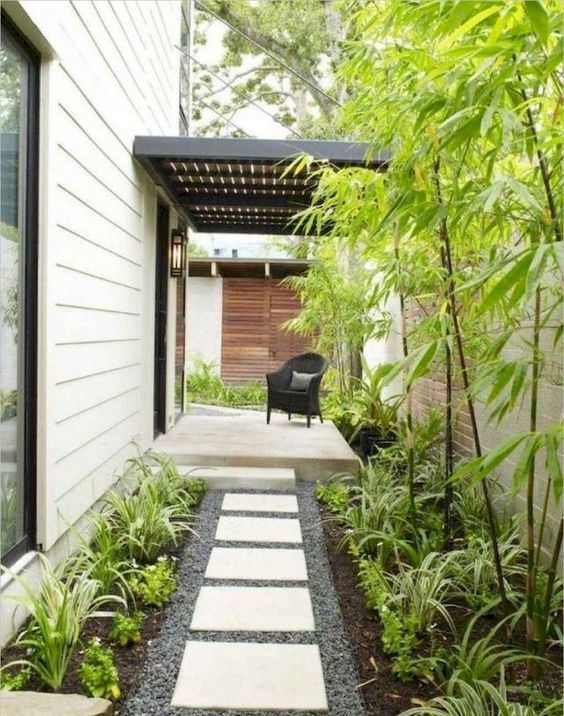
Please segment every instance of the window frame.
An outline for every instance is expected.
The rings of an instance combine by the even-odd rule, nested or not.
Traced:
[[[3,10],[1,14],[2,31],[7,33],[18,46],[27,60],[28,72],[27,99],[26,156],[23,166],[25,173],[24,185],[26,222],[23,236],[24,242],[22,257],[24,263],[23,274],[23,288],[25,299],[23,316],[24,328],[24,354],[20,364],[23,371],[23,401],[18,395],[20,406],[23,402],[23,448],[21,456],[24,480],[23,491],[23,537],[1,556],[3,564],[11,565],[27,552],[37,548],[36,539],[37,515],[36,511],[37,429],[37,345],[38,257],[39,145],[40,117],[40,54],[29,42]]]

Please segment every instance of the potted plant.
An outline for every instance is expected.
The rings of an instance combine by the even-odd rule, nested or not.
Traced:
[[[385,364],[379,366],[372,371],[363,358],[363,379],[358,381],[359,385],[356,394],[354,404],[350,410],[352,419],[356,427],[351,438],[351,442],[358,436],[360,440],[361,448],[365,458],[372,456],[380,449],[391,445],[397,440],[398,418],[398,412],[402,400],[401,396],[384,399],[382,395],[384,377],[389,371],[389,366]]]

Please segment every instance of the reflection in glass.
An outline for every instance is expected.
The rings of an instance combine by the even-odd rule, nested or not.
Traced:
[[[175,348],[175,419],[183,412],[184,406],[184,398],[183,394],[184,386],[185,335],[185,301],[186,279],[180,278],[176,280],[176,325]]]
[[[0,222],[0,548],[2,556],[24,537],[24,500],[22,400],[23,372],[23,332],[17,329],[22,325],[23,307],[22,281],[24,265],[23,256],[25,229],[25,171],[26,159],[28,66],[26,58],[10,35],[3,27],[0,54],[0,169],[1,173]]]

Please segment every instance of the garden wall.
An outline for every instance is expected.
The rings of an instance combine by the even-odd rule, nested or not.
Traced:
[[[539,389],[538,412],[539,430],[562,420],[561,386],[562,382],[562,361],[559,355],[550,355],[553,331],[549,329],[542,335],[542,342],[550,358],[547,372],[551,377],[542,381]],[[514,435],[528,430],[528,406],[526,402],[520,409],[515,409],[498,425],[487,421],[488,413],[480,404],[476,405],[479,433],[484,453]],[[437,362],[430,373],[416,382],[412,392],[412,407],[415,418],[423,419],[431,408],[444,410],[446,402],[446,387],[443,367]],[[387,307],[393,318],[389,339],[382,341],[370,341],[365,348],[365,355],[370,365],[398,360],[402,357],[400,312],[399,301],[391,300]],[[471,424],[466,401],[462,400],[460,388],[454,388],[454,445],[456,454],[460,459],[474,457],[474,444]],[[525,504],[524,491],[512,496],[512,477],[517,453],[504,461],[497,473],[511,510],[522,512]],[[507,359],[516,359],[523,355],[522,347],[526,338],[522,330],[507,346],[505,353]],[[545,494],[546,480],[541,459],[538,468],[537,493],[535,497],[536,509],[541,512]],[[549,504],[549,530],[554,533],[561,515],[561,509],[551,500]],[[412,305],[407,310],[408,325],[412,325],[423,316],[420,306]],[[390,394],[400,392],[397,386]],[[460,378],[455,376],[458,386]]]

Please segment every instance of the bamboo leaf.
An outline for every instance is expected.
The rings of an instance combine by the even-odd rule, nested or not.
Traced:
[[[540,442],[538,434],[528,435],[520,457],[518,461],[512,477],[513,485],[513,489],[515,493],[521,490],[525,483],[528,475],[533,463]]]
[[[543,3],[538,0],[525,0],[524,4],[525,8],[525,12],[535,33],[543,45],[547,45],[550,31],[549,18]]]
[[[563,488],[563,476],[560,452],[559,448],[562,440],[556,435],[548,435],[546,441],[546,467],[548,474],[552,481],[553,492],[555,500],[559,502],[562,496]]]
[[[458,40],[462,36],[490,16],[500,11],[500,6],[496,4],[491,6],[472,16],[452,33],[443,39],[439,46],[441,50],[449,46],[453,46]]]
[[[438,348],[438,342],[434,341],[420,350],[413,354],[414,362],[410,370],[406,380],[407,385],[411,385],[413,382],[427,373],[430,364],[437,352]]]
[[[510,290],[514,290],[519,281],[524,285],[527,275],[528,270],[533,258],[532,252],[527,252],[493,287],[483,300],[481,308],[482,311],[488,311],[493,307],[508,294]]]

